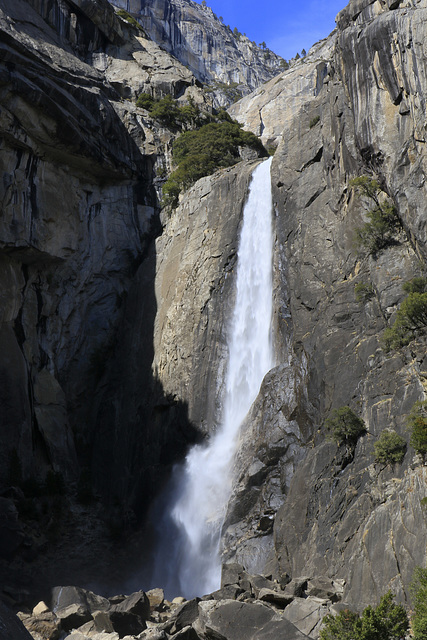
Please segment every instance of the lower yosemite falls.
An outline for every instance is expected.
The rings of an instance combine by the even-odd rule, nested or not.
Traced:
[[[254,170],[248,198],[244,211],[238,251],[234,310],[229,331],[228,363],[222,403],[222,416],[218,430],[207,443],[194,446],[188,454],[184,464],[175,469],[167,495],[162,498],[163,513],[158,526],[159,546],[156,555],[154,585],[162,585],[170,597],[181,594],[189,598],[219,589],[221,574],[220,541],[221,531],[233,480],[233,462],[236,451],[239,428],[258,392],[263,378],[273,365],[273,351],[271,330],[272,308],[272,257],[273,237],[272,233],[271,158],[258,166]]]
[[[251,73],[251,59],[233,67],[236,57],[259,50],[261,67],[270,54],[222,25],[228,45],[220,51],[223,40],[202,41],[216,19],[210,8],[193,0],[118,0],[122,11],[108,0],[2,0],[0,4],[0,599],[17,611],[36,638],[94,638],[94,623],[103,626],[109,640],[265,640],[273,637],[318,639],[324,615],[338,604],[359,611],[390,591],[409,611],[414,609],[410,585],[417,568],[427,566],[427,462],[413,433],[427,396],[427,0],[350,0],[337,16],[336,29],[301,58],[222,112],[215,113],[212,100],[238,94],[219,76],[217,90],[203,84],[155,38],[162,29],[175,27],[170,33],[180,51],[187,53],[181,29],[188,27],[193,43],[209,51],[212,69],[228,56],[227,70],[243,65]],[[361,427],[354,436],[350,424],[330,438],[331,419],[342,414]],[[197,596],[184,604],[185,617],[163,596]],[[137,27],[138,16],[160,16],[150,31]],[[106,599],[104,596],[156,587],[156,593]],[[77,589],[92,589],[104,595],[99,600]]]

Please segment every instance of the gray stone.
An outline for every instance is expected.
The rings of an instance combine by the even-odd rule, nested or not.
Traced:
[[[173,625],[171,629],[170,633],[174,634],[182,629],[191,625],[195,621],[198,616],[198,604],[200,600],[199,598],[194,598],[194,599],[187,601],[176,610],[174,612],[170,620],[173,621]]]
[[[159,588],[155,588],[150,590],[145,593],[149,601],[151,610],[161,610],[164,602],[164,598],[165,598],[163,589]]]
[[[85,606],[75,603],[77,604],[71,604],[55,611],[55,614],[60,621],[62,630],[69,631],[78,628],[87,622],[92,618],[91,614]]]
[[[288,595],[296,597],[301,597],[305,592],[307,588],[308,582],[308,578],[302,577],[293,579],[287,583],[285,587],[284,592]]]
[[[299,629],[303,633],[307,636],[313,638],[318,638],[323,618],[329,611],[326,601],[319,599],[309,597],[305,599],[295,598],[283,612],[283,616]]]
[[[284,592],[276,591],[271,589],[261,588],[257,596],[258,600],[271,603],[275,606],[280,609],[284,608],[293,601],[293,596],[286,595]]]
[[[272,609],[261,604],[251,604],[232,601],[224,601],[217,603],[210,602],[199,603],[200,614],[197,622],[193,625],[198,633],[204,637],[211,639],[240,640],[272,640],[278,637],[285,637],[290,640],[301,640],[307,637],[296,629],[290,622],[275,614]]]
[[[215,15],[210,7],[191,3],[184,0],[158,0],[155,4],[142,0],[132,0],[131,6],[124,0],[117,0],[117,6],[130,10],[138,19],[152,39],[160,44],[194,73],[198,80],[204,83],[212,83],[211,90],[215,99],[214,106],[226,106],[233,102],[232,93],[222,90],[220,84],[233,84],[238,78],[237,96],[246,94],[276,75],[280,72],[282,59],[270,50],[268,59],[263,50],[243,34],[236,38],[230,31]]]
[[[334,602],[338,601],[342,592],[342,588],[337,588],[333,581],[323,578],[313,578],[308,581],[306,592],[306,595],[319,598],[328,599]]]
[[[139,617],[143,620],[149,619],[150,615],[150,600],[146,593],[142,591],[138,591],[126,596],[124,600],[110,608],[110,612],[131,613]]]

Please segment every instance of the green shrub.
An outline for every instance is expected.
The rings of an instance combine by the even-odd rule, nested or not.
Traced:
[[[384,430],[377,441],[374,445],[375,462],[387,464],[401,463],[403,460],[407,446],[405,439],[392,430]]]
[[[350,186],[370,200],[371,200],[374,206],[367,214],[369,221],[362,226],[356,229],[356,239],[357,245],[366,249],[369,253],[375,257],[377,253],[394,241],[396,232],[400,225],[395,206],[385,194],[377,181],[366,176],[361,176],[350,181]]]
[[[328,433],[328,438],[340,445],[340,444],[355,445],[359,437],[365,433],[366,429],[364,421],[360,418],[347,406],[343,406],[332,411],[330,416],[325,421],[324,425]]]
[[[411,584],[411,594],[413,599],[414,611],[412,618],[412,627],[414,640],[427,640],[427,570],[417,566],[413,574]]]
[[[427,401],[418,401],[413,406],[407,420],[408,427],[411,429],[410,445],[414,447],[415,451],[421,455],[425,456],[427,452]]]
[[[326,615],[323,619],[323,627],[320,632],[320,640],[355,640],[360,637],[361,625],[360,615],[348,609],[345,609],[335,616],[331,614]]]
[[[396,319],[396,323],[404,329],[410,331],[418,331],[427,326],[427,293],[414,293],[409,294],[401,304],[397,313]]]
[[[149,111],[153,106],[156,102],[154,97],[147,93],[141,93],[138,97],[136,101],[136,106],[143,108]]]
[[[356,301],[360,303],[365,302],[371,299],[375,295],[373,285],[370,283],[361,282],[356,284],[354,288],[355,296]]]
[[[117,11],[117,15],[118,15],[123,19],[136,28],[141,31],[143,31],[142,27],[134,17],[129,14],[126,10],[122,9],[118,9]]]
[[[173,148],[173,161],[178,165],[176,170],[172,173],[163,188],[164,204],[176,206],[180,191],[188,188],[200,178],[213,173],[216,169],[233,165],[240,160],[239,147],[246,146],[254,149],[261,155],[266,156],[267,154],[261,142],[254,134],[242,130],[241,125],[234,121],[225,120],[221,122],[214,122],[204,125],[197,130],[184,132],[175,142]]]
[[[427,293],[423,293],[411,292],[401,304],[397,312],[395,321],[393,326],[385,330],[382,340],[386,350],[395,349],[409,344],[427,325]]]
[[[345,609],[336,616],[329,614],[322,620],[324,626],[320,632],[320,640],[399,640],[405,636],[409,626],[407,614],[403,606],[394,604],[392,594],[389,590],[380,600],[380,602],[376,607],[368,606],[361,615]]]
[[[311,119],[309,123],[309,128],[312,129],[320,120],[320,115],[317,115]]]
[[[409,294],[401,304],[397,312],[395,321],[393,326],[384,331],[382,340],[386,350],[395,349],[409,344],[427,325],[427,293],[414,293]]]
[[[149,112],[152,117],[165,125],[173,128],[178,125],[179,115],[179,108],[176,101],[169,94],[154,103]]]
[[[417,293],[421,294],[426,292],[427,288],[427,277],[415,277],[409,281],[408,281],[403,284],[403,289],[407,294],[413,293]]]

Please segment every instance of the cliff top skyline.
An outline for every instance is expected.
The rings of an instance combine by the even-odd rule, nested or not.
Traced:
[[[298,2],[291,0],[271,0],[264,4],[261,12],[259,2],[255,0],[247,0],[242,8],[242,3],[238,0],[207,0],[207,5],[233,29],[236,27],[241,33],[245,33],[251,40],[255,40],[257,44],[265,42],[268,48],[286,59],[291,59],[303,49],[307,50],[318,41],[328,36],[335,27],[335,18],[337,14],[348,3],[344,0],[302,0]]]

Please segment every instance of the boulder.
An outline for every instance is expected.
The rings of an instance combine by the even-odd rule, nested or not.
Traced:
[[[138,640],[167,640],[167,636],[165,631],[164,630],[152,629],[148,629],[144,631],[138,636]]]
[[[32,614],[34,616],[40,615],[45,613],[49,611],[48,607],[44,601],[40,601],[33,609]]]
[[[202,600],[212,600],[235,599],[243,593],[245,593],[243,589],[237,585],[231,584],[233,585],[228,585],[209,594],[202,597]],[[251,595],[249,592],[249,596]]]
[[[60,586],[52,589],[51,608],[57,615],[61,610],[65,609],[71,605],[78,605],[90,613],[97,611],[105,611],[110,608],[110,604],[109,600],[92,592],[79,587],[71,586]]]
[[[144,591],[139,591],[133,593],[125,598],[124,600],[110,609],[110,612],[123,613],[130,613],[138,617],[142,620],[148,620],[150,616],[150,600]]]
[[[258,600],[271,603],[280,609],[284,608],[293,601],[293,596],[287,595],[283,592],[277,591],[270,589],[264,588],[259,591]]]
[[[115,632],[117,632],[120,638],[122,638],[127,635],[137,635],[146,629],[146,622],[138,616],[127,611],[111,611],[109,615],[111,623]]]
[[[260,590],[265,589],[276,590],[278,587],[278,585],[272,581],[261,575],[256,575],[254,576],[250,576],[249,580],[253,591],[255,595],[258,599]]]
[[[200,637],[192,626],[186,626],[179,631],[175,634],[173,636],[173,640],[200,640]]]
[[[138,591],[126,597],[119,603],[111,607],[108,614],[113,629],[118,633],[120,638],[122,638],[127,635],[137,635],[146,629],[146,622],[150,617],[150,604],[149,599],[143,591]]]
[[[224,601],[218,602],[208,601],[199,603],[199,618],[193,625],[197,633],[210,640],[276,640],[279,636],[289,640],[302,640],[308,637],[303,634],[291,623],[274,612],[274,610],[262,604],[255,603],[251,604],[232,601]]]
[[[283,612],[283,616],[299,629],[303,633],[308,636],[314,638],[318,638],[320,628],[323,618],[329,611],[327,601],[321,599],[308,597],[310,598],[295,598]]]
[[[199,613],[198,604],[201,600],[199,598],[195,598],[186,602],[174,612],[173,617],[170,619],[173,620],[173,625],[170,632],[173,634],[190,625],[195,621]]]
[[[89,610],[83,605],[75,603],[76,604],[71,604],[56,611],[56,615],[61,624],[61,628],[65,631],[69,631],[73,629],[77,629],[85,623],[91,620],[92,616]]]
[[[150,590],[145,593],[149,601],[151,611],[155,610],[159,610],[162,608],[164,601],[164,593],[163,589],[159,588],[155,588]]]
[[[104,611],[95,611],[92,615],[94,623],[95,629],[99,632],[105,632],[110,633],[114,632],[114,629],[110,619],[109,613]]]
[[[309,580],[306,591],[306,595],[330,600],[335,603],[340,600],[343,589],[335,582],[327,578],[314,578]]]

